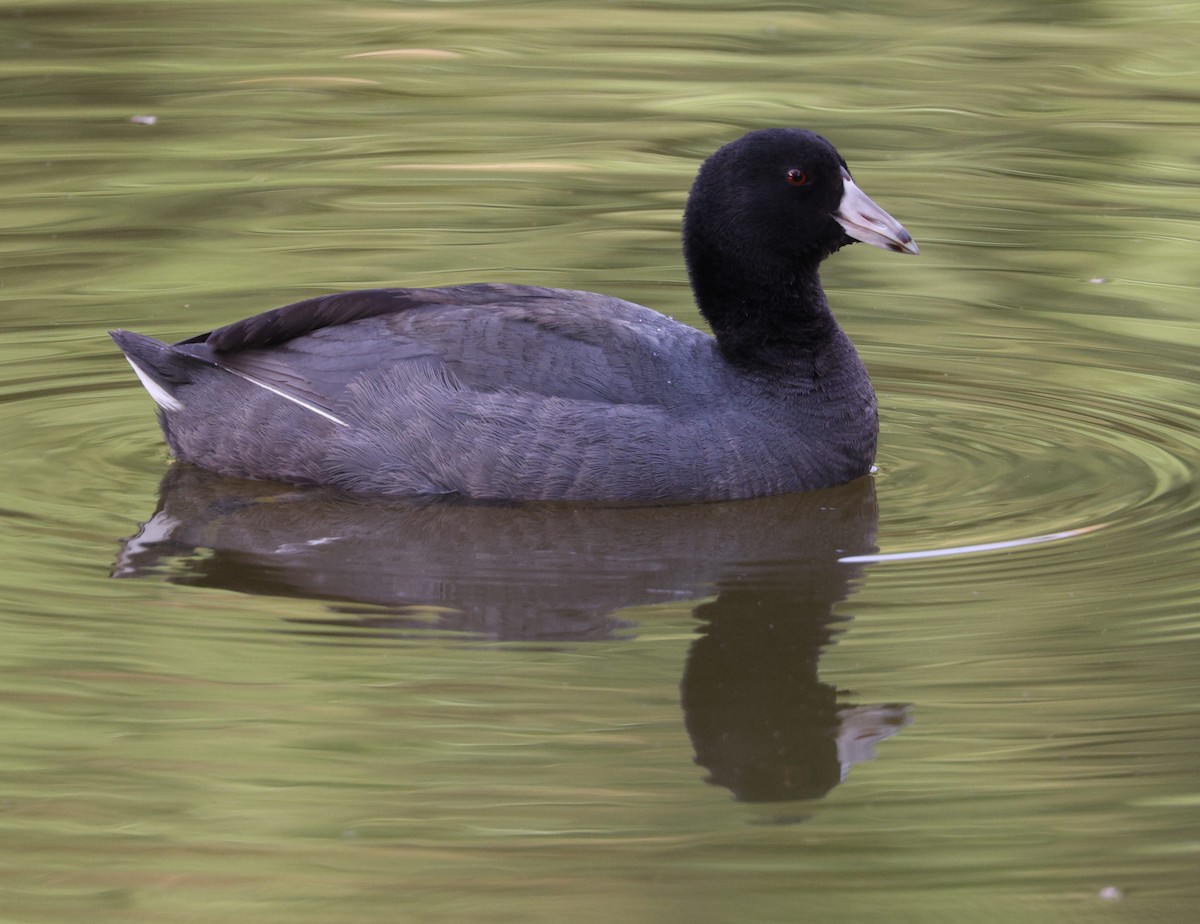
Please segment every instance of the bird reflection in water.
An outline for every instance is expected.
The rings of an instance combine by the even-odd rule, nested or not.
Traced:
[[[498,640],[546,644],[621,638],[636,628],[617,614],[627,607],[695,599],[699,630],[686,661],[680,688],[684,719],[697,759],[711,781],[747,802],[818,799],[843,780],[853,764],[873,758],[875,745],[910,722],[906,705],[852,705],[818,674],[819,659],[849,618],[833,609],[853,592],[863,566],[842,559],[873,552],[878,515],[872,479],[864,478],[834,489],[735,502],[650,507],[588,504],[489,504],[424,500],[378,502],[312,489],[229,479],[177,462],[163,478],[158,509],[134,536],[124,541],[112,573],[117,577],[161,576],[174,583],[329,601],[328,618],[295,620],[294,629],[317,635],[405,635],[433,630]]]

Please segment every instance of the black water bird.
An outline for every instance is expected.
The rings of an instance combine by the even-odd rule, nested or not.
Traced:
[[[847,482],[870,471],[878,430],[876,400],[864,365],[830,311],[817,271],[822,259],[854,240],[903,253],[918,253],[910,234],[860,190],[832,143],[810,131],[777,128],[755,131],[721,148],[703,163],[687,201],[682,245],[695,298],[713,336],[640,306],[595,293],[505,284],[356,291],[307,299],[171,345],[126,330],[111,333],[156,403],[166,440],[176,457],[225,474],[266,480],[329,485],[353,492],[388,495],[455,494],[479,499],[718,500],[809,490]]]

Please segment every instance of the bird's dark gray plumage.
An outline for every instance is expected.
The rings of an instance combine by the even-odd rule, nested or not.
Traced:
[[[832,144],[816,134],[795,129],[768,129],[751,133],[717,151],[703,164],[689,197],[684,220],[684,252],[697,303],[714,337],[632,303],[593,293],[503,284],[348,292],[301,301],[172,345],[122,330],[111,334],[157,403],[166,440],[178,458],[233,476],[330,485],[356,492],[396,495],[448,494],[497,499],[713,500],[829,487],[867,473],[873,460],[877,430],[876,400],[864,366],[830,312],[817,272],[821,260],[853,239],[909,254],[918,252],[908,233],[859,190]]]

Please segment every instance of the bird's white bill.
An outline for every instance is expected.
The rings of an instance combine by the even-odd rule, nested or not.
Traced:
[[[847,173],[843,170],[844,191],[840,206],[833,216],[849,235],[855,239],[881,248],[915,255],[919,252],[916,243],[900,223],[876,204],[858,187]]]

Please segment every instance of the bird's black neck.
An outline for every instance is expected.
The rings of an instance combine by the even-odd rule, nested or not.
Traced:
[[[820,281],[817,258],[791,265],[770,265],[757,260],[752,277],[727,258],[721,262],[705,260],[700,254],[692,254],[689,267],[698,307],[712,329],[724,357],[734,366],[761,371],[787,369],[805,373],[830,349],[845,339],[831,312]]]

